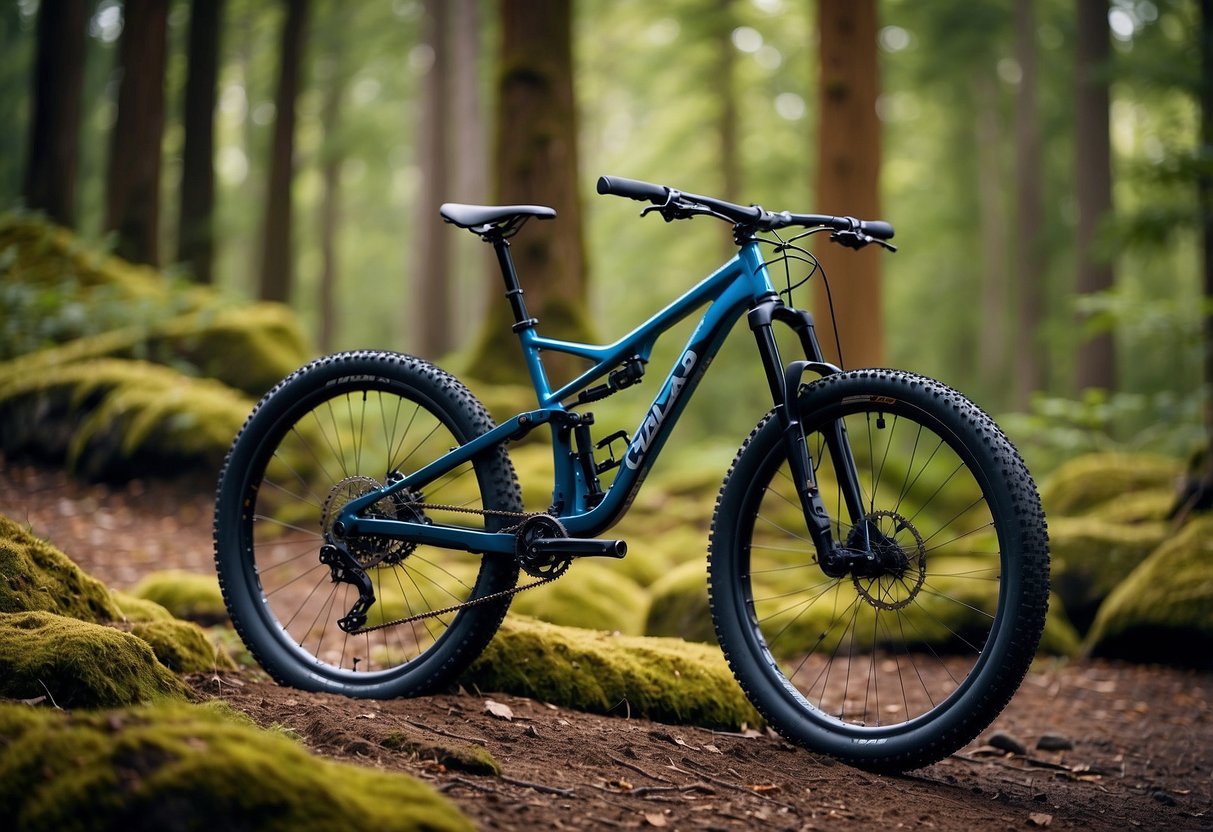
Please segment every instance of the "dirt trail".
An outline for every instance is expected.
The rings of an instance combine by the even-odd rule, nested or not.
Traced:
[[[1003,748],[1021,746],[1016,753],[976,744],[938,764],[903,777],[872,776],[814,756],[771,735],[724,734],[621,717],[598,717],[519,698],[471,692],[409,700],[367,702],[280,688],[254,672],[193,677],[198,693],[224,699],[262,724],[287,727],[318,753],[370,766],[407,771],[436,785],[485,829],[770,829],[1213,829],[1213,675],[1155,667],[1083,662],[1042,663],[1030,675],[1013,702],[986,735]],[[126,588],[152,569],[210,570],[210,495],[206,484],[136,484],[119,490],[75,484],[59,473],[0,462],[0,512],[24,523],[72,555],[88,572],[115,587]],[[502,777],[470,773],[416,749],[434,743],[483,745],[503,767]],[[512,720],[488,712],[488,701],[508,707]]]

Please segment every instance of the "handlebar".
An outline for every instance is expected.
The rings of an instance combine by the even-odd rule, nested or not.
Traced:
[[[681,192],[667,186],[614,176],[601,176],[597,183],[597,193],[605,195],[615,195],[652,204],[643,213],[656,209],[667,221],[705,214],[715,216],[739,226],[757,231],[765,231],[794,226],[828,228],[833,230],[838,241],[849,247],[859,248],[870,242],[882,243],[894,236],[894,227],[886,221],[862,221],[855,218],[813,214],[796,214],[788,212],[769,212],[756,205],[744,206],[711,197]]]

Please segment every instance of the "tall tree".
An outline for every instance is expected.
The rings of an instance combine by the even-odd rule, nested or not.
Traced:
[[[1112,188],[1108,77],[1110,50],[1107,0],[1077,0],[1076,32],[1075,159],[1076,189],[1078,209],[1077,241],[1077,289],[1080,295],[1099,293],[1111,288],[1115,280],[1112,265],[1095,250],[1097,224],[1112,211]],[[1113,333],[1106,331],[1095,335],[1080,344],[1077,359],[1077,385],[1079,389],[1094,388],[1113,390],[1116,385]]]
[[[184,102],[183,122],[185,131],[182,164],[177,260],[188,267],[195,279],[204,283],[212,283],[214,190],[214,122],[223,0],[192,0],[188,44],[188,71]]]
[[[518,236],[513,254],[530,313],[542,322],[545,334],[563,338],[586,338],[589,328],[586,312],[586,263],[578,185],[577,121],[574,103],[571,0],[502,0],[499,6],[501,42],[497,88],[497,112],[494,146],[496,200],[502,203],[536,203],[556,208],[558,220],[532,223]],[[486,380],[517,380],[525,377],[521,361],[507,365],[501,357],[517,354],[508,306],[499,302],[492,307],[470,368],[473,375]],[[554,355],[547,363],[557,376],[575,367]]]
[[[421,356],[436,359],[450,349],[452,342],[450,323],[451,291],[451,238],[438,213],[438,207],[449,195],[448,157],[451,111],[448,85],[450,10],[447,0],[427,0],[423,3],[425,35],[424,41],[433,59],[424,78],[419,123],[418,157],[421,180],[417,205],[419,214],[414,225],[417,233],[413,243],[414,260],[411,265],[415,290],[409,301],[412,331],[416,334],[414,348]]]
[[[28,207],[45,212],[54,222],[71,227],[75,222],[75,187],[80,136],[81,104],[85,58],[85,39],[90,5],[83,0],[44,0],[39,6],[37,28],[37,53],[34,66],[32,92],[33,113],[30,121],[28,155],[24,186],[24,198]]]
[[[875,107],[879,86],[876,1],[868,0],[845,3],[818,0],[819,61],[819,123],[816,203],[819,211],[874,220],[880,216],[879,182],[881,154],[881,128]],[[817,252],[819,257],[835,277],[831,290],[842,356],[836,355],[835,334],[823,281],[815,281],[814,301],[819,335],[828,360],[845,362],[847,367],[879,366],[885,361],[879,251],[874,247],[858,253]]]
[[[978,334],[978,372],[983,379],[1003,381],[1006,377],[1008,342],[1008,306],[1011,295],[1010,288],[1006,202],[1004,196],[1005,179],[1000,161],[1000,146],[1003,133],[1003,119],[998,106],[998,84],[991,67],[988,71],[976,70],[972,78],[973,101],[975,108],[975,141],[977,160],[977,179],[982,260],[980,328]]]
[[[740,202],[742,185],[741,158],[738,134],[738,98],[736,90],[736,49],[731,38],[736,27],[735,0],[716,0],[716,6],[713,10],[714,36],[716,42],[717,58],[715,79],[718,100],[717,125],[719,139],[722,198],[731,202]],[[731,239],[723,237],[723,243],[726,256],[731,257],[734,252],[734,245]]]
[[[341,106],[348,80],[347,60],[341,38],[335,37],[331,27],[327,32],[327,56],[329,63],[329,72],[323,94],[321,120],[324,127],[324,142],[321,153],[321,173],[322,187],[319,236],[321,252],[321,272],[319,282],[319,322],[318,345],[323,352],[330,352],[334,349],[337,331],[338,240],[342,214],[341,209],[340,185],[346,150],[340,128]]]
[[[165,118],[164,78],[166,65],[168,4],[159,0],[127,0],[123,7],[124,20],[118,59],[120,78],[116,120],[112,131],[107,180],[105,230],[116,232],[116,254],[132,261],[159,265],[159,200],[162,138]]]
[[[1016,360],[1016,404],[1026,410],[1033,392],[1043,389],[1045,382],[1045,361],[1038,331],[1043,315],[1043,289],[1045,262],[1042,239],[1044,210],[1042,184],[1041,135],[1037,98],[1036,30],[1034,0],[1021,0],[1014,4],[1015,53],[1021,74],[1016,105],[1016,225],[1020,240],[1018,252],[1016,282],[1019,290],[1018,345]]]
[[[275,119],[263,230],[260,294],[261,299],[288,302],[291,294],[293,266],[292,257],[292,188],[294,169],[294,138],[296,118],[296,100],[300,91],[308,0],[285,0],[286,16],[282,29],[279,74],[275,100]]]

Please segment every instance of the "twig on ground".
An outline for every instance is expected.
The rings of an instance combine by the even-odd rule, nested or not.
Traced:
[[[481,745],[487,747],[488,743],[488,739],[467,736],[448,731],[421,723],[407,718],[405,722],[417,728],[450,738]]]
[[[629,769],[650,779],[666,783],[671,783],[669,779],[648,772],[638,766],[616,757],[608,752],[607,756],[615,763]]]
[[[510,777],[503,775],[499,775],[498,779],[506,783],[517,786],[530,788],[542,792],[565,797],[575,797],[575,790],[544,785]]]

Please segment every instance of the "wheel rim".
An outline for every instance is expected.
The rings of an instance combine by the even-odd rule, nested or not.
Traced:
[[[331,387],[298,402],[281,416],[255,453],[243,491],[240,540],[255,608],[278,644],[317,672],[332,678],[393,676],[420,661],[446,640],[461,613],[447,613],[356,635],[344,632],[336,623],[360,598],[354,584],[333,581],[330,569],[319,561],[319,547],[334,540],[332,521],[341,505],[393,478],[416,471],[467,440],[459,429],[441,416],[441,409],[424,397],[386,383],[370,386],[362,382],[351,388]],[[478,594],[482,562],[480,556],[375,536],[347,539],[347,544],[370,578],[377,600],[368,612],[367,627],[455,606]],[[493,528],[494,519],[471,513],[420,508],[415,500],[472,510],[485,509],[479,479],[471,461],[430,483],[421,493],[406,489],[397,500],[382,500],[370,509],[382,517],[458,524],[471,528]]]
[[[992,654],[1004,615],[1003,548],[994,521],[989,484],[977,473],[974,457],[939,420],[901,401],[873,410],[865,399],[812,415],[805,428],[822,498],[833,519],[833,539],[857,546],[866,538],[885,564],[876,574],[830,578],[821,571],[805,526],[781,444],[776,444],[753,480],[742,516],[751,519],[740,529],[745,612],[777,685],[816,721],[858,737],[891,737],[943,714],[973,686]],[[851,525],[835,465],[821,430],[840,418],[847,429],[863,496],[864,523]]]

